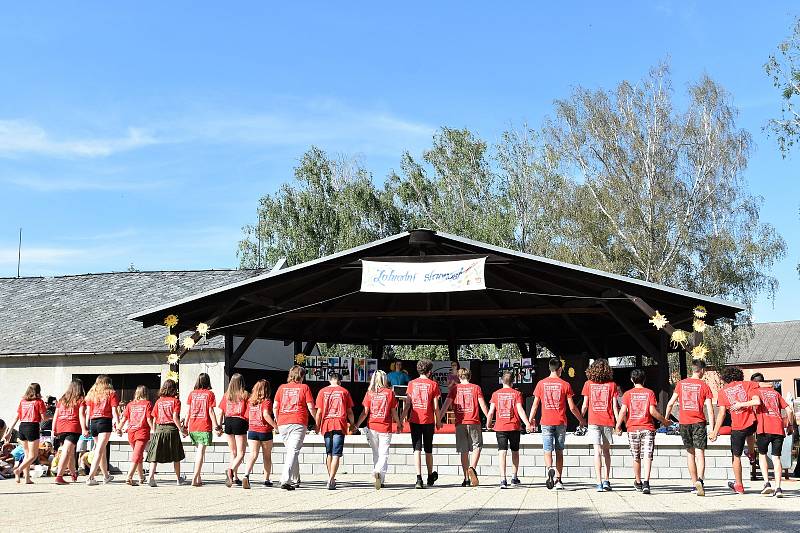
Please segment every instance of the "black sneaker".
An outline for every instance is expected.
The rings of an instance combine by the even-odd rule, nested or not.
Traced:
[[[511,480],[511,484],[516,485],[522,484],[521,483],[520,479],[516,476],[513,476]]]
[[[469,481],[470,480],[466,478],[462,481],[461,486],[462,487],[467,487],[471,485],[471,482]]]
[[[415,486],[416,489],[423,489],[424,487],[423,483],[422,478],[421,476],[417,476],[417,478]]]
[[[640,492],[644,491],[643,490],[643,484],[644,483],[635,481],[634,484],[635,489]]]
[[[242,486],[243,484],[242,480],[237,477],[237,478],[234,479],[234,482],[236,486]]]
[[[643,482],[642,493],[645,494],[649,494],[651,493],[649,481],[645,481]]]
[[[554,486],[555,482],[554,480],[556,471],[552,468],[551,467],[548,471],[547,475],[546,484],[547,489],[548,489],[552,490]]]
[[[295,488],[292,484],[288,483],[285,483],[281,485],[281,489],[291,491],[295,490]]]
[[[435,470],[427,476],[427,486],[433,486],[434,484],[438,479],[438,474]]]
[[[267,480],[262,484],[266,487],[272,487],[273,485],[273,483],[269,480]]]

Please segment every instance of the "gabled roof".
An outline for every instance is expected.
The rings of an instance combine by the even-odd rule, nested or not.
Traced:
[[[154,330],[144,330],[126,318],[135,310],[168,302],[187,294],[192,294],[207,288],[228,285],[264,272],[249,270],[206,270],[193,271],[122,272],[51,277],[0,278],[0,354],[61,354],[166,351],[162,334]],[[222,339],[210,339],[207,347],[222,348]]]
[[[779,322],[759,323],[753,324],[753,336],[743,339],[734,350],[733,354],[728,357],[727,363],[733,365],[739,365],[763,363],[800,362],[800,320]]]
[[[632,341],[631,328],[637,328],[657,346],[660,335],[647,322],[647,315],[625,296],[635,297],[666,314],[677,327],[691,328],[691,309],[700,303],[707,307],[710,321],[720,317],[733,317],[745,307],[725,300],[519,252],[444,233],[415,229],[318,259],[209,290],[132,314],[130,318],[141,321],[145,327],[162,323],[165,314],[176,313],[187,327],[219,317],[211,332],[271,339],[363,344],[475,343],[545,341],[556,349],[573,350],[592,345],[594,351],[641,349],[642,341]],[[405,261],[441,261],[468,257],[487,257],[486,282],[493,290],[428,295],[360,293],[361,259]]]

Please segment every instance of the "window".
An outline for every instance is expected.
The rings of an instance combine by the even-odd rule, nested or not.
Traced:
[[[140,385],[144,385],[148,387],[150,394],[150,400],[154,401],[157,397],[161,382],[161,375],[157,373],[141,373],[137,374],[109,374],[112,380],[113,386],[120,398],[120,402],[126,403],[132,400],[134,396],[136,388]],[[90,375],[73,375],[73,379],[77,378],[83,381],[85,391],[87,392],[94,383],[98,375],[92,374]]]

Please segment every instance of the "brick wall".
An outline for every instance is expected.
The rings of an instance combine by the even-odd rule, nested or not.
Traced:
[[[651,478],[656,479],[689,479],[680,437],[658,434],[656,440],[656,448]],[[564,478],[593,478],[593,452],[587,438],[568,434],[564,460],[565,466]],[[340,469],[342,473],[370,474],[372,470],[372,453],[363,435],[347,436],[344,455]],[[521,437],[520,476],[524,478],[542,478],[545,474],[540,433]],[[461,475],[460,457],[455,451],[455,439],[453,435],[436,435],[434,439],[434,467],[441,475]],[[730,474],[729,437],[721,436],[716,443],[710,443],[706,453],[706,480],[725,480]],[[416,473],[409,434],[393,435],[388,475],[397,474],[410,477]],[[325,474],[324,445],[321,435],[308,434],[300,458],[300,474]],[[612,443],[612,479],[629,479],[633,477],[632,462],[625,434]],[[224,474],[229,458],[228,448],[224,439],[215,437],[214,444],[207,449],[204,472]],[[498,458],[494,432],[484,432],[484,447],[478,469],[479,475],[493,477],[498,475]],[[111,466],[126,472],[129,467],[130,447],[124,437],[113,438],[111,444]],[[274,474],[279,475],[282,467],[284,455],[280,436],[276,434],[272,457]],[[190,442],[184,441],[186,459],[182,464],[182,472],[189,473],[193,470],[194,450]],[[253,472],[259,476],[264,472],[260,457]],[[163,473],[171,472],[171,465],[163,465],[158,469]]]

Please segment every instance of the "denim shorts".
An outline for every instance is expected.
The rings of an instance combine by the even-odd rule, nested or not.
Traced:
[[[342,457],[343,453],[345,438],[344,434],[341,431],[335,430],[324,433],[324,438],[326,454],[330,456]]]
[[[541,425],[542,435],[542,444],[544,452],[560,451],[565,449],[566,425],[561,425],[555,426],[551,425]]]

